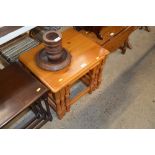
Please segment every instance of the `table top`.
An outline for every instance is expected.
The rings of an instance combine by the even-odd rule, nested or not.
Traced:
[[[65,49],[70,53],[72,57],[70,66],[60,71],[55,72],[49,71],[44,70],[38,67],[36,63],[36,55],[40,50],[44,48],[43,44],[39,45],[36,47],[22,54],[19,58],[19,59],[27,68],[31,70],[31,72],[35,75],[53,92],[57,92],[67,85],[79,78],[82,74],[83,75],[91,69],[97,63],[104,59],[109,52],[105,49],[98,45],[98,44],[87,38],[78,32],[71,28],[63,32],[62,37],[62,44]]]
[[[29,73],[16,64],[12,64],[2,70],[0,70],[0,127],[1,127],[12,119],[29,106],[41,96],[46,92],[49,90],[41,83],[36,79]]]

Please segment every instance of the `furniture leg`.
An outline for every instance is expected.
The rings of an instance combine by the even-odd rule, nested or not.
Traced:
[[[126,52],[126,48],[124,44],[121,48],[120,46],[121,52],[121,54],[125,54]]]
[[[132,49],[132,46],[128,38],[125,43],[127,48]]]
[[[102,40],[103,39],[101,35],[100,36],[100,32],[101,28],[99,27],[95,29],[94,28],[94,33],[95,33],[98,39]]]
[[[102,79],[102,75],[103,67],[105,61],[103,60],[100,65],[99,74],[98,80],[98,84],[97,87],[99,87],[101,83]]]
[[[38,100],[36,105],[38,108],[38,110],[41,116],[45,121],[46,119],[46,112],[42,106],[41,101],[40,99],[39,102]]]
[[[60,104],[60,92],[58,92],[54,94],[55,101],[56,105],[56,111],[59,119],[62,119],[64,115],[62,112],[63,112]]]
[[[93,91],[95,91],[97,84],[97,76],[98,70],[98,66],[96,66],[95,69],[95,73],[94,84]]]
[[[94,82],[96,70],[96,68],[92,69],[89,73],[90,79],[90,89],[89,93],[91,94],[94,88]]]
[[[66,110],[65,101],[65,88],[63,88],[60,92],[60,102],[63,113],[65,114]]]
[[[127,48],[132,49],[132,47],[129,41],[129,39],[128,39],[122,44],[124,45],[119,48],[123,51],[120,53],[125,54],[126,52],[126,50]]]
[[[97,83],[96,90],[99,86],[99,79],[101,75],[102,70],[101,69],[101,65],[103,64],[99,64],[98,69],[99,67],[98,72]]]
[[[30,107],[32,111],[35,115],[38,120],[40,117],[40,115],[35,105],[34,104],[30,106]]]
[[[66,89],[65,92],[66,92],[65,95],[66,109],[67,112],[71,111],[70,110],[70,104],[69,100],[70,92],[70,86],[68,86],[64,89]]]
[[[48,120],[52,121],[52,117],[49,106],[48,101],[48,94],[45,94],[42,99],[43,103],[44,101],[45,109],[44,108],[41,103],[41,99],[39,104],[40,110],[44,115],[45,117],[44,116],[45,120],[50,121]]]
[[[148,26],[142,26],[138,29],[141,29],[142,31],[142,29],[148,32],[150,32],[150,27]]]
[[[44,102],[46,107],[48,120],[52,121],[53,119],[52,115],[50,111],[49,102],[48,104],[48,99],[47,94],[45,98],[44,97]]]

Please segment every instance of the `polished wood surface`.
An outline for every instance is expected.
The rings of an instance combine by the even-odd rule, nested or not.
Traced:
[[[100,33],[100,32],[102,28],[102,26],[74,26],[74,27],[77,31],[84,30],[88,31],[89,32],[93,32],[97,37],[97,38],[102,40],[103,39],[101,34]]]
[[[39,79],[52,91],[50,92],[49,93],[49,103],[56,112],[58,116],[59,119],[62,119],[65,114],[70,111],[70,106],[74,103],[82,96],[89,92],[90,93],[96,89],[100,83],[100,79],[99,78],[101,70],[101,65],[104,61],[109,53],[109,52],[93,41],[89,39],[73,29],[68,29],[61,35],[63,36],[62,43],[63,47],[71,54],[72,58],[70,66],[60,71],[54,72],[41,69],[36,65],[36,56],[38,52],[44,48],[43,44],[42,44],[23,54],[19,58],[22,63]],[[75,97],[71,98],[70,97],[72,84],[73,86],[78,80],[82,80],[86,85],[87,87],[76,95]],[[94,75],[93,77],[91,76]]]
[[[132,32],[135,31],[136,27],[132,26],[126,28],[115,36],[109,41],[104,44],[103,47],[111,52],[112,52],[118,49],[119,48],[123,47],[122,50],[123,55],[125,51],[123,50],[126,50],[127,44],[125,43],[129,42],[129,37]],[[130,48],[129,45],[128,48]]]
[[[46,92],[49,90],[31,75],[24,70],[20,66],[16,64],[12,64],[2,70],[0,70],[0,127],[4,126],[6,124],[21,112],[31,105],[31,104],[39,98]]]
[[[98,39],[96,35],[92,32],[90,33],[84,30],[81,30],[80,33],[81,33],[87,37],[100,45],[104,48],[112,52],[118,49],[121,49],[123,55],[124,54],[125,54],[127,48],[131,49],[131,47],[129,41],[129,37],[132,32],[139,28],[138,26],[105,26],[100,30],[100,35],[101,35],[103,39]]]
[[[100,45],[102,46],[107,42],[109,41],[115,36],[122,31],[128,27],[126,26],[102,26],[104,27],[100,28],[100,35],[102,38],[103,39],[99,39],[95,33],[88,31],[84,30],[80,30],[80,34],[81,33],[90,39],[94,41]],[[95,27],[97,26],[93,26],[91,27]]]
[[[105,58],[106,56],[109,52],[97,44],[93,41],[87,38],[78,32],[71,28],[71,29],[66,30],[62,35],[63,36],[62,43],[63,47],[67,49],[67,51],[69,51],[72,56],[72,58],[71,63],[69,67],[60,71],[55,72],[47,71],[44,70],[39,68],[36,64],[36,54],[41,50],[44,48],[43,44],[40,45],[35,48],[34,48],[29,51],[22,54],[19,59],[24,65],[30,69],[32,73],[36,75],[44,84],[46,84],[52,92],[57,92],[67,85],[71,83],[83,75],[89,70],[93,68],[96,63],[97,62]]]

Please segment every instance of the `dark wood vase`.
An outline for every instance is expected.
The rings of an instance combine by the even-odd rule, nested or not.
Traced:
[[[62,34],[57,31],[47,31],[43,36],[43,42],[45,46],[45,48],[38,53],[37,58],[37,62],[38,66],[42,68],[43,69],[53,71],[57,71],[62,69],[66,67],[70,64],[71,60],[71,56],[69,52],[65,51],[67,50],[62,47]]]

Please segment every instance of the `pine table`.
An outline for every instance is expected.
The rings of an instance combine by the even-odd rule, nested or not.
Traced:
[[[98,88],[101,82],[101,77],[104,63],[109,52],[100,46],[96,43],[84,36],[78,32],[71,28],[63,32],[62,37],[62,44],[65,49],[69,51],[72,57],[70,66],[60,71],[54,72],[44,70],[38,67],[36,63],[36,54],[45,47],[41,44],[30,50],[22,54],[19,58],[20,62],[27,68],[43,83],[50,89],[50,93],[48,95],[49,102],[52,107],[57,113],[59,119],[62,119],[65,114],[70,111],[70,106],[78,100],[82,96],[87,93],[91,93],[93,91]],[[72,87],[77,81],[80,81],[86,86],[84,90],[81,91],[73,97],[71,97],[71,93]]]

